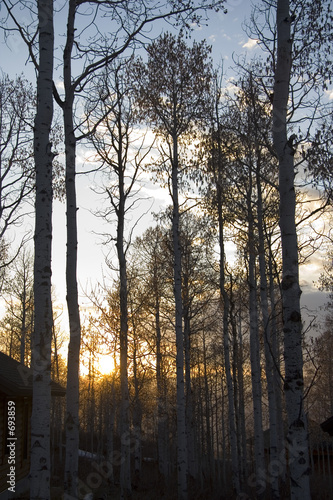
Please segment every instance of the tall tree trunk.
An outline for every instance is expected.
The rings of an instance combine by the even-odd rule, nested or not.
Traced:
[[[158,406],[157,410],[158,412],[158,438],[157,436],[158,454],[159,480],[161,494],[164,490],[168,473],[167,442],[167,424],[168,416],[166,406],[166,399],[164,393],[165,384],[162,375],[162,363],[161,340],[160,308],[156,267],[156,262],[154,262],[154,279],[155,319],[156,341],[156,375]]]
[[[224,376],[222,373],[221,380],[221,385],[222,407],[222,416],[221,421],[222,419],[221,425],[222,429],[222,455],[221,453],[222,461],[222,484],[227,488],[229,484],[229,480],[227,483],[226,474],[226,433],[227,435],[226,426],[226,418],[224,409],[225,407],[224,403],[225,399],[225,392],[224,394],[225,389]]]
[[[133,363],[134,394],[133,411],[133,427],[134,449],[134,483],[136,488],[138,488],[140,483],[141,477],[142,445],[141,447],[142,433],[142,406],[140,398],[139,375],[137,355],[137,341],[135,329],[135,321],[133,321],[133,330],[134,340]],[[133,312],[132,315],[133,318]]]
[[[249,294],[250,316],[250,350],[251,370],[254,424],[254,442],[255,464],[255,482],[257,498],[261,498],[266,487],[265,478],[263,481],[263,474],[265,477],[264,446],[264,441],[262,421],[262,393],[261,374],[260,353],[259,330],[257,302],[256,265],[254,234],[254,221],[251,196],[252,188],[252,175],[250,171],[250,187],[248,195],[248,220],[249,218],[248,231],[249,265]]]
[[[219,383],[220,379],[219,367],[219,363],[217,358],[215,358],[215,382],[214,386],[215,406],[215,434],[214,438],[215,444],[214,452],[217,458],[216,464],[217,470],[217,487],[221,488],[222,484],[221,473],[220,446],[221,446],[220,439],[221,410],[221,406],[219,398],[220,398],[220,390],[221,388]]]
[[[289,0],[277,0],[277,59],[275,71],[275,76],[273,106],[273,140],[279,163],[280,223],[282,250],[282,301],[283,305],[285,380],[284,386],[288,421],[288,432],[290,480],[291,496],[293,500],[299,499],[306,500],[310,498],[307,424],[303,404],[304,379],[303,375],[302,336],[302,324],[300,308],[300,296],[297,234],[295,220],[294,153],[292,138],[287,139],[287,111],[292,59],[291,19],[289,7]]]
[[[205,414],[205,454],[206,458],[205,471],[206,478],[209,478],[210,483],[213,484],[214,478],[213,456],[212,437],[212,429],[211,400],[210,393],[208,381],[207,358],[207,353],[205,335],[205,331],[203,331],[203,362],[204,374],[203,372],[204,380],[204,390]]]
[[[189,277],[186,271],[183,274],[183,307],[184,329],[184,344],[185,366],[186,392],[186,423],[187,441],[188,469],[189,475],[194,479],[197,475],[197,463],[195,449],[195,439],[193,415],[193,401],[191,377],[191,340],[190,336],[191,334],[190,330],[191,326],[190,317],[189,292]]]
[[[188,493],[187,488],[187,472],[188,474],[186,431],[186,405],[184,381],[184,344],[182,322],[183,313],[182,308],[182,288],[181,255],[180,230],[180,220],[178,193],[178,141],[176,133],[173,138],[172,180],[172,198],[173,202],[172,225],[174,264],[174,281],[175,315],[176,349],[177,393],[177,459],[178,481],[178,500],[187,500]]]
[[[245,419],[244,396],[243,363],[243,352],[242,347],[241,328],[239,332],[237,321],[237,314],[235,310],[235,302],[233,296],[233,288],[232,279],[231,277],[229,300],[229,304],[230,314],[229,314],[232,331],[233,343],[233,361],[232,365],[234,385],[235,403],[235,421],[237,445],[238,471],[240,487],[245,480],[246,474],[246,442]]]
[[[286,459],[285,457],[286,453],[284,429],[282,392],[281,379],[280,346],[279,331],[277,323],[277,317],[275,291],[275,283],[276,273],[272,271],[274,267],[273,262],[273,257],[271,249],[271,237],[269,237],[269,279],[271,311],[271,337],[272,355],[274,363],[274,371],[273,369],[276,402],[277,422],[277,451],[279,459],[281,465],[280,470],[280,477],[283,483],[286,477]]]
[[[106,410],[106,426],[107,440],[106,444],[108,469],[109,469],[108,478],[108,483],[111,484],[114,482],[114,469],[113,464],[114,442],[115,415],[116,409],[116,398],[115,379],[115,375],[113,372],[110,389],[107,385],[107,396],[105,404]],[[114,362],[114,366],[116,366],[116,362]]]
[[[241,435],[241,451],[242,449],[241,458],[241,478],[242,484],[248,477],[248,472],[247,449],[246,429],[245,408],[245,397],[244,382],[243,359],[243,348],[242,325],[242,321],[241,314],[239,312],[238,337],[239,346],[238,350],[239,354],[238,365],[238,371],[239,377],[238,382],[239,390],[239,394],[240,424],[239,434]]]
[[[202,368],[202,354],[198,352],[198,363],[197,361],[198,369],[197,379],[198,381],[198,394],[197,401],[198,399],[197,419],[198,423],[197,424],[198,434],[197,438],[198,444],[198,459],[200,463],[199,474],[200,483],[203,488],[204,464],[206,454],[205,445],[204,417],[204,410],[203,406],[204,396],[204,388],[202,384],[203,380]]]
[[[222,135],[222,131],[219,114],[219,109],[220,95],[218,91],[216,96],[215,105],[215,115],[214,119],[217,127],[216,133],[217,143],[217,150],[213,150],[213,158],[217,154],[217,160],[215,168],[213,170],[214,182],[216,187],[217,195],[218,226],[219,236],[219,265],[219,284],[220,294],[223,304],[223,337],[224,355],[228,402],[228,415],[230,434],[231,460],[233,489],[237,496],[240,492],[239,457],[237,447],[237,431],[236,426],[234,382],[231,371],[229,332],[229,324],[230,303],[228,293],[226,287],[225,266],[224,226],[223,203],[223,169],[222,146],[221,139]]]
[[[53,101],[52,90],[53,68],[54,32],[53,23],[53,0],[38,0],[39,54],[39,64],[37,82],[37,110],[34,127],[34,148],[36,176],[35,223],[34,299],[35,303],[35,316],[32,346],[33,392],[31,429],[30,499],[50,499],[50,443],[51,367],[51,343],[53,322],[51,292],[51,254],[52,232],[52,167],[53,155],[51,151],[50,132],[53,115]]]
[[[53,400],[52,405],[53,415],[52,419],[53,443],[53,448],[52,452],[53,454],[52,463],[53,471],[56,464],[62,461],[62,435],[63,431],[62,404],[61,398],[58,397]],[[56,333],[55,329],[54,322],[53,323],[52,333],[54,354],[53,356],[52,377],[56,382],[60,383],[59,362],[58,346]]]
[[[259,263],[260,275],[260,300],[262,316],[264,341],[265,363],[269,409],[270,451],[270,464],[278,464],[277,427],[277,414],[275,388],[274,365],[274,361],[272,357],[271,332],[271,325],[269,315],[268,290],[266,271],[265,246],[264,233],[263,229],[264,225],[263,216],[263,205],[261,184],[260,167],[261,162],[258,160],[256,173],[257,193],[258,234]],[[269,471],[271,487],[271,498],[275,500],[280,499],[279,490],[279,483],[280,465],[276,471],[272,466]]]
[[[119,266],[120,278],[120,289],[119,293],[120,303],[120,373],[121,395],[121,456],[122,458],[120,472],[121,499],[130,499],[132,494],[131,489],[130,452],[130,436],[129,411],[128,366],[127,368],[128,348],[128,294],[126,257],[124,247],[125,200],[123,171],[122,146],[121,141],[119,141],[118,159],[119,173],[119,205],[117,217],[117,239],[116,243]]]
[[[76,189],[76,140],[74,134],[73,116],[74,90],[71,79],[72,79],[71,60],[75,29],[74,25],[76,4],[76,0],[70,0],[67,24],[67,38],[64,53],[64,74],[65,100],[63,108],[66,162],[66,207],[67,241],[66,268],[67,302],[70,332],[70,340],[68,348],[66,404],[66,417],[65,421],[66,435],[65,492],[72,497],[77,498],[78,470],[79,428],[79,374],[81,331],[78,297],[77,272],[77,212]]]
[[[238,458],[236,429],[235,408],[234,384],[231,371],[229,332],[229,317],[230,305],[228,293],[226,289],[225,278],[225,262],[224,231],[223,209],[222,200],[222,180],[221,176],[222,166],[222,162],[220,161],[217,183],[217,198],[218,210],[219,232],[220,260],[220,274],[219,279],[220,293],[223,303],[223,339],[224,353],[225,369],[227,385],[229,426],[230,430],[231,461],[232,465],[232,479],[234,492],[238,495],[240,491],[239,462]]]

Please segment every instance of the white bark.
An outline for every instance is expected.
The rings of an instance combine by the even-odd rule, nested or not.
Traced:
[[[65,492],[75,498],[77,496],[78,472],[79,426],[79,373],[81,330],[78,297],[77,272],[77,208],[75,178],[76,174],[76,143],[73,120],[74,112],[74,90],[72,86],[72,79],[71,60],[75,29],[74,25],[76,1],[70,0],[67,23],[67,37],[64,52],[64,73],[65,101],[63,105],[63,111],[65,138],[66,162],[66,213],[67,235],[66,274],[68,316],[69,316],[70,338],[68,349],[66,407],[66,450],[65,473]]]
[[[310,499],[307,424],[303,404],[303,388],[302,325],[300,309],[300,298],[301,292],[299,284],[298,263],[298,249],[295,219],[294,154],[292,142],[287,136],[287,111],[292,58],[292,43],[290,31],[291,20],[288,0],[277,0],[277,61],[276,65],[273,106],[273,140],[279,163],[280,221],[283,272],[282,279],[283,317],[284,327],[285,394],[288,419],[288,434],[287,439],[290,446],[289,459],[291,498],[295,500],[301,499],[306,500]]]
[[[39,54],[39,63],[37,83],[37,111],[35,120],[34,141],[35,165],[36,169],[35,236],[34,292],[35,308],[35,328],[33,334],[32,351],[33,385],[33,402],[31,424],[31,457],[30,480],[30,499],[50,499],[50,413],[51,393],[50,389],[51,369],[51,348],[52,326],[51,277],[52,208],[52,164],[53,156],[49,137],[53,114],[53,105],[52,86],[54,35],[53,26],[53,0],[38,0]]]

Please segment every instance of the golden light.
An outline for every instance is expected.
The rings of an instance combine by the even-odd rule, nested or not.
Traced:
[[[101,375],[109,375],[114,369],[114,360],[112,356],[110,355],[101,355],[98,360],[96,367],[98,371]]]

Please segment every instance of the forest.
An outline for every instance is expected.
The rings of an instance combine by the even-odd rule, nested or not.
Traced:
[[[138,500],[329,499],[333,494],[333,346],[332,127],[333,14],[330,0],[255,0],[243,28],[257,49],[253,58],[233,56],[232,71],[214,57],[212,45],[196,36],[201,25],[209,27],[215,15],[227,23],[235,9],[240,11],[246,2],[231,0],[2,0],[0,7],[1,42],[6,49],[21,47],[30,68],[13,77],[0,69],[0,498],[43,500],[106,499]],[[92,210],[104,255],[103,280],[93,280],[84,290],[85,306],[80,303],[79,253],[84,244],[78,221],[83,215],[77,195],[84,177],[97,201]],[[59,271],[52,266],[61,242],[54,239],[54,204],[65,206],[66,304],[60,308],[53,285]],[[320,262],[321,272],[313,287],[327,294],[326,302],[318,311],[305,312],[301,305],[302,273],[311,280],[311,265]],[[152,193],[162,193],[167,202],[153,209]],[[94,243],[89,244],[89,261],[96,259]],[[25,474],[27,481],[20,491],[17,484]],[[14,449],[7,444],[16,431]]]

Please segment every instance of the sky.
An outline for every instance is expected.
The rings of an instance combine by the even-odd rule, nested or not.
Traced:
[[[108,271],[105,265],[105,257],[107,250],[101,243],[102,239],[99,233],[109,231],[110,228],[101,227],[99,221],[91,212],[97,205],[101,206],[101,199],[97,199],[91,188],[94,184],[94,176],[78,176],[77,181],[79,243],[78,250],[78,272],[80,291],[80,302],[83,309],[87,303],[86,292],[99,281],[108,280]],[[212,56],[216,65],[222,61],[227,77],[232,77],[233,55],[246,55],[250,58],[260,50],[255,40],[249,39],[243,29],[244,20],[249,19],[251,11],[251,2],[244,0],[227,0],[226,5],[229,13],[212,13],[206,26],[195,27],[191,38],[199,40],[206,39],[212,46]],[[66,317],[65,302],[66,291],[65,284],[66,226],[64,204],[55,199],[54,208],[53,227],[54,231],[53,242],[53,283],[57,300],[64,309],[64,317]],[[0,68],[12,77],[22,72],[34,82],[34,72],[31,63],[27,62],[27,51],[25,45],[19,37],[12,37],[9,43],[11,50],[2,43]],[[324,304],[326,295],[316,291],[313,282],[317,280],[321,263],[320,259],[312,258],[312,268],[301,272],[301,279],[303,291],[303,305],[310,309],[318,310],[319,305]],[[150,183],[145,190],[150,199],[145,202],[141,210],[148,212],[140,221],[137,228],[137,234],[141,234],[152,222],[152,213],[169,204],[170,200],[168,194],[158,186]],[[85,160],[87,151],[78,148],[78,170]],[[56,33],[59,35],[65,24],[61,22],[56,25]],[[160,29],[169,30],[168,26],[160,24]],[[33,226],[33,220],[26,223]],[[4,14],[0,9],[0,18]],[[64,9],[61,15],[67,14]]]

